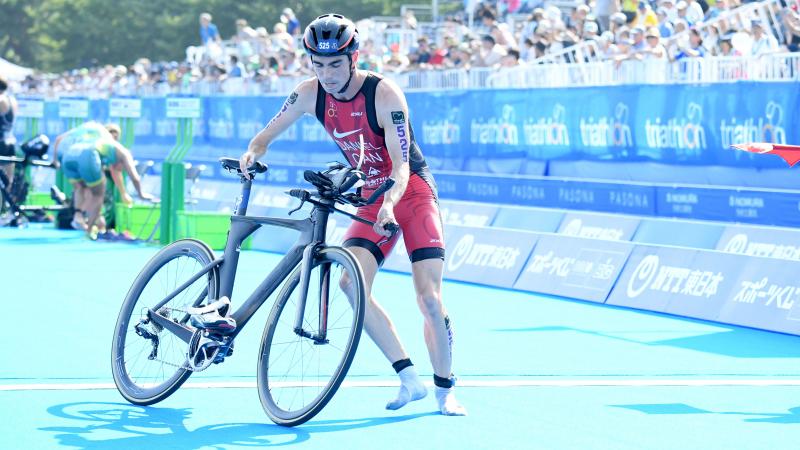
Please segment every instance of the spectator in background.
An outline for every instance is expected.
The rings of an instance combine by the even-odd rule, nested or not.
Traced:
[[[583,28],[583,33],[582,38],[585,40],[597,39],[599,30],[597,23],[593,21],[585,21]]]
[[[301,31],[300,23],[292,9],[287,7],[282,12],[280,18],[280,22],[286,25],[286,32],[293,36],[298,36]]]
[[[239,59],[239,57],[235,55],[230,55],[230,69],[228,72],[228,78],[239,78],[244,77],[247,73],[243,63]]]
[[[751,51],[751,56],[758,56],[778,52],[779,50],[779,45],[776,38],[770,33],[765,32],[762,22],[758,19],[751,20],[751,30],[753,42],[752,44]]]
[[[734,33],[730,32],[720,37],[719,42],[719,56],[741,56],[741,52],[735,49],[732,44],[732,37]]]
[[[698,29],[692,27],[689,31],[689,45],[687,46],[679,47],[679,51],[675,58],[677,60],[688,58],[705,57],[707,52],[703,46],[703,39]]]
[[[199,16],[200,28],[200,32],[201,42],[203,45],[207,45],[212,42],[221,43],[221,38],[217,28],[212,22],[212,18],[211,14],[207,13],[203,13]]]
[[[678,10],[675,4],[674,0],[662,0],[660,4],[660,8],[662,8],[665,12],[666,17],[668,21],[674,24],[676,20],[679,20],[679,15]]]
[[[658,25],[658,19],[655,13],[647,2],[643,0],[639,0],[637,8],[637,13],[633,23],[636,27],[637,25],[646,29]]]
[[[644,59],[654,59],[667,61],[668,57],[668,53],[665,47],[660,41],[661,36],[657,27],[649,27],[646,33],[646,43],[647,45],[642,51]]]
[[[793,3],[791,7],[784,11],[783,20],[785,44],[790,52],[796,52],[800,51],[800,14],[798,14],[798,3]]]
[[[475,58],[474,65],[478,67],[492,67],[499,63],[503,56],[507,53],[506,49],[499,45],[491,35],[485,35],[481,38],[479,51],[474,54]]]
[[[281,50],[294,51],[295,49],[295,41],[293,37],[288,33],[286,25],[280,22],[274,25],[272,38],[273,42],[277,48]]]
[[[625,24],[631,24],[636,17],[637,12],[638,0],[622,0],[622,12],[625,16]]]
[[[656,13],[659,24],[658,25],[658,29],[660,34],[662,38],[667,38],[671,37],[674,33],[674,29],[673,25],[668,18],[666,9],[662,6],[657,9]]]
[[[620,10],[619,0],[595,0],[594,9],[593,13],[600,27],[600,32],[604,32],[610,30],[610,16]]]
[[[679,0],[676,6],[679,18],[686,20],[689,26],[695,26],[703,21],[704,15],[699,4],[691,0],[688,2],[684,0]]]
[[[610,27],[608,31],[612,32],[616,36],[621,28],[626,26],[627,19],[625,15],[621,12],[615,12],[610,17]]]
[[[517,67],[521,65],[520,60],[520,52],[515,49],[509,49],[507,53],[501,58],[500,65],[501,68],[512,68]]]
[[[510,47],[516,47],[516,40],[508,24],[497,21],[495,14],[490,10],[485,10],[482,15],[481,19],[484,26],[490,31],[496,43]]]
[[[384,67],[388,70],[394,72],[401,72],[405,70],[409,67],[410,63],[409,59],[404,55],[400,52],[400,46],[397,42],[390,45],[390,54],[389,58],[385,61]]]
[[[639,26],[636,26],[631,30],[632,48],[635,51],[639,51],[644,50],[646,46],[645,39],[645,29]]]

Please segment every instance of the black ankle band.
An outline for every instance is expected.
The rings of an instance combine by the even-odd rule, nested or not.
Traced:
[[[398,373],[404,369],[408,367],[413,366],[413,364],[410,359],[411,358],[407,358],[405,359],[399,360],[393,363],[392,365],[397,374]]]
[[[446,378],[440,377],[434,374],[433,377],[435,386],[443,388],[452,388],[455,384],[455,377],[451,374],[450,378]]]

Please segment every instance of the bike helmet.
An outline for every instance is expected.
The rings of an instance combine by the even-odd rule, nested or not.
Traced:
[[[40,158],[44,157],[46,155],[49,148],[49,144],[50,142],[47,136],[42,134],[31,139],[27,141],[20,145],[21,150],[25,153],[26,156]]]
[[[312,56],[329,56],[352,55],[359,47],[359,35],[354,23],[348,19],[338,14],[326,14],[318,17],[307,26],[304,33],[303,41],[303,45],[307,53]]]

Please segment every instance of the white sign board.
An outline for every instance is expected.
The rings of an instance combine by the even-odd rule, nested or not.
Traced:
[[[166,116],[169,118],[200,118],[201,108],[200,97],[167,97],[166,102]]]
[[[137,98],[123,97],[112,97],[109,101],[109,117],[116,118],[140,118],[142,105],[141,99]]]
[[[85,119],[89,117],[89,102],[87,98],[81,97],[65,97],[59,99],[59,117],[64,118],[78,118]]]
[[[35,118],[40,119],[44,118],[44,101],[42,98],[30,97],[17,97],[17,116],[23,118]]]

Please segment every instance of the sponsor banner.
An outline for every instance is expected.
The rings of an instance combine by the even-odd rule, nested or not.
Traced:
[[[142,114],[142,102],[140,98],[132,97],[113,97],[109,99],[109,117],[114,118],[140,118]]]
[[[532,233],[520,231],[465,227],[453,225],[445,225],[446,253],[444,278],[510,288],[514,284],[536,241],[537,235]]]
[[[513,288],[517,289],[604,303],[622,269],[634,245],[626,242],[618,242],[551,235],[543,235],[538,238],[532,256]]]
[[[90,117],[89,110],[89,100],[85,97],[61,97],[58,102],[58,117],[63,118],[76,118],[85,119]]]
[[[481,203],[474,203],[451,201],[445,200],[440,202],[440,210],[443,223],[447,224],[477,227],[486,227],[491,225],[500,207],[496,205]]]
[[[645,159],[669,164],[713,165],[789,169],[779,157],[731,150],[730,144],[745,142],[765,142],[784,143],[800,142],[800,128],[791,125],[800,122],[800,84],[791,82],[781,83],[740,82],[707,86],[679,85],[611,86],[570,89],[542,89],[523,91],[514,89],[460,90],[407,93],[411,112],[409,119],[415,136],[424,154],[440,159],[523,158],[532,160],[585,159],[628,162]],[[137,143],[153,144],[167,134],[174,138],[174,116],[197,118],[194,128],[196,143],[228,151],[240,151],[254,135],[282,109],[287,96],[260,96],[169,97],[142,99],[141,125],[137,120]],[[305,117],[282,134],[270,149],[294,152],[300,156],[337,148],[313,117]],[[103,121],[109,113],[108,100],[102,100],[106,105],[96,117],[94,107],[79,117]],[[740,96],[743,91],[759,92],[759,96]],[[45,119],[50,117],[46,106]]]
[[[565,214],[557,232],[562,235],[595,239],[621,241],[630,241],[640,222],[640,219],[622,216],[569,212]]]
[[[657,215],[726,221],[731,221],[790,226],[800,225],[800,192],[760,190],[754,189],[728,189],[693,187],[673,187],[661,186],[656,188]]]
[[[655,188],[650,186],[544,178],[527,178],[507,176],[482,176],[471,174],[467,176],[453,172],[441,172],[435,174],[440,195],[445,198],[452,198],[460,200],[496,203],[508,203],[527,206],[592,210],[643,215],[653,215],[655,211]]]
[[[727,226],[723,232],[716,247],[717,250],[729,253],[773,258],[800,261],[800,234],[797,230],[774,228],[773,229],[739,226]]]
[[[166,118],[186,118],[197,119],[201,118],[201,100],[199,97],[185,96],[181,96],[168,96],[166,99]]]
[[[740,261],[745,262],[730,294],[718,317],[721,322],[794,334],[800,334],[800,282],[797,275],[800,271],[800,263],[795,261],[785,261],[766,258],[756,259],[737,256]]]
[[[28,97],[22,96],[20,97],[16,97],[18,109],[17,110],[16,115],[21,118],[30,118],[41,119],[45,117],[45,102],[43,98],[37,97]]]
[[[747,262],[747,258],[735,255],[683,248],[665,247],[656,247],[640,245],[633,250],[623,271],[607,300],[607,304],[636,308],[710,320],[719,320],[719,312],[734,290],[736,280],[742,268]]]

